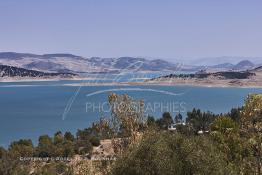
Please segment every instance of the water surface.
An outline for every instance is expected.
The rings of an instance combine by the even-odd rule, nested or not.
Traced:
[[[87,109],[87,104],[92,103],[97,107],[107,101],[107,97],[111,91],[122,94],[126,93],[136,99],[144,99],[145,103],[150,104],[161,103],[164,108],[153,111],[149,111],[148,114],[159,118],[165,109],[170,111],[174,116],[176,113],[172,107],[167,107],[168,104],[178,103],[183,105],[175,110],[181,112],[185,117],[186,111],[190,111],[194,107],[207,111],[211,111],[215,113],[222,113],[229,112],[231,108],[242,106],[246,97],[250,93],[262,93],[262,88],[213,88],[185,86],[133,86],[129,87],[123,86],[86,86],[82,87],[64,86],[66,84],[78,83],[82,81],[46,81],[44,82],[30,82],[8,83],[0,83],[0,144],[5,147],[12,141],[23,138],[31,138],[36,143],[39,136],[45,134],[53,135],[57,131],[70,131],[74,133],[79,129],[87,128],[91,123],[97,121],[102,116],[109,116],[108,112]],[[139,91],[125,90],[125,88],[141,89]],[[101,92],[95,95],[89,96],[87,95],[96,92]],[[66,107],[68,107],[68,113],[64,113]],[[71,98],[72,103],[69,102]],[[63,121],[63,114],[65,114]],[[74,98],[71,97],[75,94]],[[119,92],[117,89],[121,89]]]

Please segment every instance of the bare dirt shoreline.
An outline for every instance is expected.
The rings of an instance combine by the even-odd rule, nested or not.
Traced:
[[[262,88],[262,73],[257,73],[255,74],[257,75],[247,79],[226,79],[208,78],[204,78],[200,79],[196,78],[161,78],[153,80],[146,80],[142,82],[128,82],[122,83],[118,82],[106,83],[98,83],[88,82],[78,83],[64,84],[64,86],[146,86],[150,85],[155,86],[185,86],[208,87],[227,87],[250,88]],[[78,77],[72,78],[28,78],[15,77],[11,78],[0,78],[0,82],[24,82],[51,81],[74,80],[78,81],[85,80],[89,80],[89,78],[82,78]]]
[[[214,77],[202,78],[158,78],[153,80],[149,80],[145,82],[145,84],[150,85],[188,85],[193,86],[212,87],[238,87],[257,88],[261,88],[262,86],[262,73],[260,72],[256,72],[256,75],[246,79],[227,79]]]
[[[68,84],[64,84],[64,86],[189,86],[202,87],[217,88],[215,87],[225,88],[229,87],[244,88],[262,88],[262,85],[247,85],[227,84],[203,84],[199,83],[197,84],[193,82],[191,83],[179,83],[159,82],[155,81],[157,82],[139,82],[133,83],[135,82],[129,83],[86,83]]]
[[[49,81],[55,81],[70,80],[88,80],[84,78],[75,77],[71,78],[67,78],[53,77],[47,77],[43,78],[35,77],[37,78],[27,77],[10,77],[4,78],[6,77],[2,78],[4,77],[1,78],[0,76],[0,82],[34,82]]]

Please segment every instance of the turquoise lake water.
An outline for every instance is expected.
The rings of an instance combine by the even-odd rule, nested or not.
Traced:
[[[57,131],[70,131],[74,133],[79,129],[87,128],[91,123],[97,121],[102,116],[109,116],[108,107],[106,104],[107,98],[110,92],[115,92],[121,94],[125,93],[136,99],[144,99],[147,110],[147,114],[152,115],[159,118],[164,111],[170,111],[173,116],[180,111],[185,117],[186,111],[190,111],[194,107],[207,111],[211,111],[215,113],[222,113],[229,112],[232,107],[238,107],[243,105],[245,97],[250,93],[262,93],[262,88],[212,88],[185,86],[85,86],[80,88],[76,86],[64,86],[64,84],[73,83],[78,83],[81,81],[47,81],[45,82],[31,82],[9,83],[0,83],[0,145],[5,147],[9,145],[11,141],[23,138],[30,138],[36,143],[39,136],[45,134],[53,135]],[[104,109],[98,109],[99,105]]]

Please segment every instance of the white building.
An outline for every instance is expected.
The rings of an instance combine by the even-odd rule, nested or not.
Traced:
[[[169,131],[176,131],[176,126],[180,125],[184,125],[182,126],[187,125],[183,122],[181,123],[177,123],[169,125],[168,128]]]

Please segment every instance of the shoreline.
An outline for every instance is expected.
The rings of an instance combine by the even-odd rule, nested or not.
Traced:
[[[213,84],[213,85],[195,84],[179,84],[161,83],[143,83],[145,82],[137,83],[128,82],[126,83],[85,83],[67,84],[62,85],[65,86],[70,86],[75,87],[84,86],[82,87],[89,86],[168,86],[189,86],[198,87],[215,88],[262,88],[262,86],[243,86],[231,85],[233,86],[225,85]]]
[[[177,81],[179,82],[171,81],[155,81],[133,82],[120,82],[102,83],[104,82],[96,83],[92,82],[74,83],[62,84],[62,86],[115,86],[190,86],[197,87],[218,88],[262,88],[262,80],[261,83],[257,82],[252,82],[251,80],[247,79],[232,83],[232,79],[228,79],[230,80],[216,80],[208,81],[204,80],[196,82],[195,80],[187,81]],[[77,77],[79,78],[44,78],[40,79],[34,78],[14,78],[0,79],[0,83],[12,83],[31,82],[44,82],[51,81],[55,82],[62,81],[78,81],[91,80],[95,80],[92,78],[81,78]]]
[[[78,78],[80,77],[74,78],[56,78],[58,77],[54,78],[23,78],[19,77],[17,78],[5,78],[1,79],[0,77],[0,83],[9,83],[24,82],[38,82],[53,81],[62,81],[66,80],[70,81],[70,80],[74,81],[89,80],[93,80],[89,78]]]

